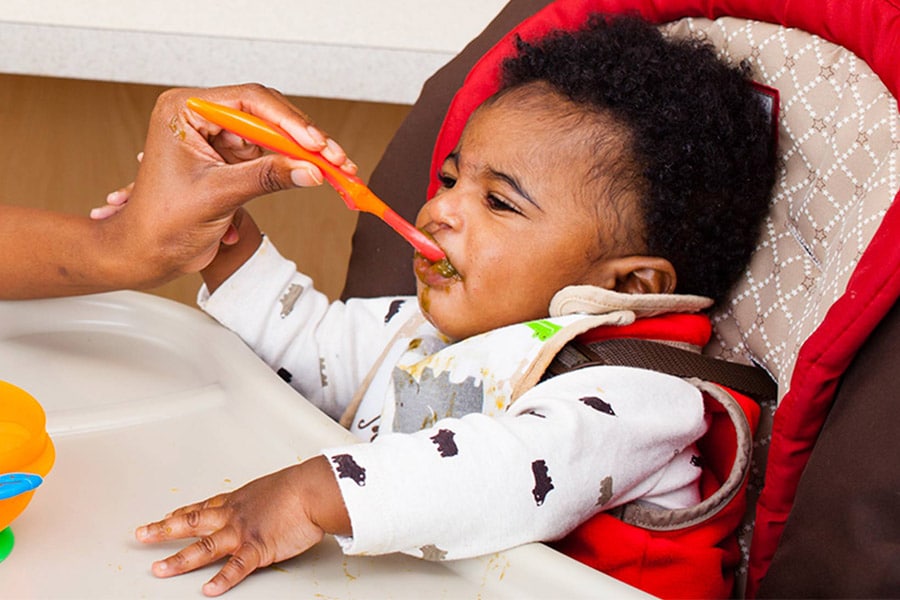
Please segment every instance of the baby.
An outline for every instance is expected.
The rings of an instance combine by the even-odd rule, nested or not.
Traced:
[[[205,272],[200,307],[233,330],[303,395],[368,443],[323,450],[321,455],[256,480],[236,490],[177,510],[164,520],[138,528],[137,538],[146,543],[198,536],[200,540],[152,566],[156,576],[176,575],[231,556],[202,590],[216,596],[237,584],[253,570],[304,552],[328,534],[335,534],[347,554],[376,554],[401,551],[435,561],[491,553],[528,542],[558,540],[598,514],[636,504],[672,514],[699,506],[702,462],[696,443],[710,427],[702,392],[684,379],[644,369],[598,365],[543,378],[548,364],[568,341],[589,331],[613,338],[640,325],[662,340],[696,344],[709,322],[701,312],[723,296],[743,269],[754,246],[774,178],[775,156],[767,117],[743,70],[721,64],[711,49],[692,41],[669,41],[641,20],[596,17],[577,32],[555,33],[533,43],[518,42],[518,54],[504,64],[502,89],[474,111],[457,145],[439,168],[440,190],[420,209],[415,225],[437,240],[456,270],[449,272],[416,255],[417,298],[354,299],[331,304],[260,232],[246,214],[237,225],[240,242],[224,248]],[[720,563],[697,565],[690,578],[723,578]],[[668,315],[690,316],[690,332],[677,331]]]

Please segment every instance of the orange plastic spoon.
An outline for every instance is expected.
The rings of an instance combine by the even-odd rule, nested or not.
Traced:
[[[196,98],[188,98],[187,107],[211,122],[228,130],[255,144],[296,159],[308,161],[319,168],[328,182],[342,197],[348,208],[374,214],[383,220],[412,245],[419,253],[432,262],[437,262],[446,259],[446,254],[433,240],[404,219],[373,193],[358,177],[345,173],[318,153],[303,148],[281,129],[253,115],[231,108]]]

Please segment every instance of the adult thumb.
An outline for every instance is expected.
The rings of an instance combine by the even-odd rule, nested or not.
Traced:
[[[297,187],[310,187],[320,185],[324,180],[320,170],[309,162],[291,159],[282,155],[268,154],[246,162],[221,165],[214,172],[215,181],[208,182],[212,189],[229,190],[221,200],[224,204],[219,207],[225,209],[236,208],[255,197]]]

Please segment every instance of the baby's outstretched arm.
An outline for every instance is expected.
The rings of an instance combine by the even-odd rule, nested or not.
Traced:
[[[138,527],[135,533],[138,540],[146,544],[195,537],[201,538],[177,553],[152,565],[152,572],[159,577],[167,577],[188,572],[229,556],[219,572],[203,586],[203,594],[216,597],[236,585],[256,569],[299,555],[321,541],[325,534],[352,535],[350,521],[330,465],[324,456],[319,456],[255,480],[232,492],[218,495],[202,502],[177,509],[163,520]]]

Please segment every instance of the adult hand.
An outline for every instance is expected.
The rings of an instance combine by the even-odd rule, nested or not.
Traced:
[[[149,287],[183,273],[199,271],[213,259],[221,241],[233,242],[235,233],[229,226],[237,208],[253,197],[297,186],[319,185],[323,180],[320,170],[310,163],[270,154],[209,122],[187,109],[186,100],[194,96],[249,112],[277,125],[307,149],[320,152],[334,164],[352,174],[356,169],[340,146],[312,125],[307,117],[278,92],[255,84],[210,89],[172,89],[160,96],[153,111],[140,167],[134,184],[110,195],[109,204],[118,204],[117,209],[108,208],[94,217],[104,217],[101,228],[119,251],[118,260],[146,281],[135,281],[135,287]]]

